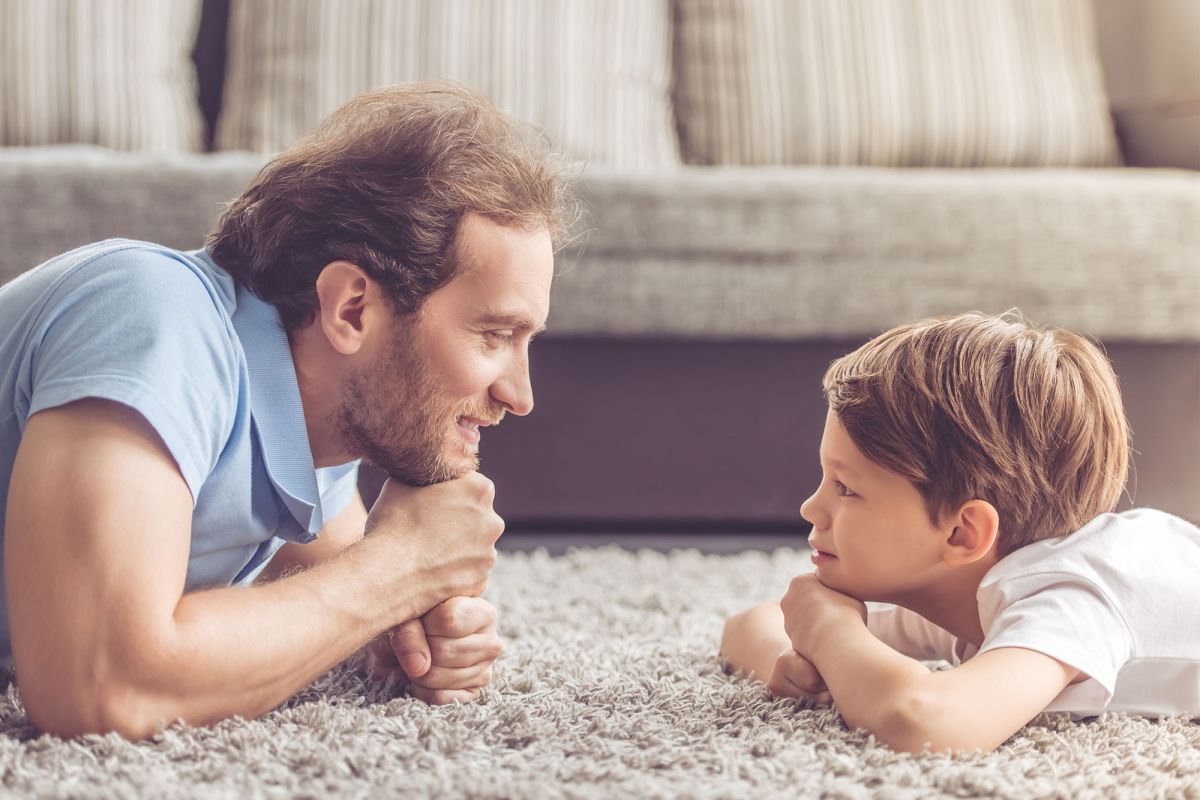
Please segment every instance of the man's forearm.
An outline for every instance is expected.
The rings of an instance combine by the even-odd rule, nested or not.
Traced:
[[[123,687],[110,701],[135,707],[111,707],[110,720],[100,720],[104,726],[135,737],[149,734],[158,723],[182,719],[193,724],[204,724],[235,715],[254,717],[274,707],[361,647],[370,638],[399,622],[424,613],[437,599],[423,597],[419,576],[414,574],[407,597],[393,597],[387,587],[395,585],[395,576],[380,576],[379,564],[397,562],[372,551],[382,546],[366,539],[335,558],[298,574],[264,585],[203,591],[183,596],[167,629],[150,635],[131,657]]]

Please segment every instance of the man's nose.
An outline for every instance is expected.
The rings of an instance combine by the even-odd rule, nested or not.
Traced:
[[[491,392],[493,398],[504,405],[510,412],[518,416],[525,416],[533,410],[534,400],[527,358],[515,359],[512,367],[493,384]]]

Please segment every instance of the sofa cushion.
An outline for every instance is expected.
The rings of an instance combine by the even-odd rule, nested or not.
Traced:
[[[203,144],[203,124],[197,104],[195,69],[190,54],[195,41],[200,9],[199,0],[112,0],[102,3],[85,0],[0,0],[0,145],[41,145],[67,143],[87,143],[128,150],[198,150]]]
[[[676,103],[685,161],[710,164],[824,164],[890,166],[1097,166],[1115,163],[1118,158],[1095,41],[1095,24],[1090,0],[894,0],[675,0]]]
[[[593,168],[578,187],[590,212],[575,240],[558,255],[549,337],[723,339],[828,339],[871,335],[896,324],[938,313],[1019,307],[1033,319],[1113,340],[1200,342],[1200,173],[1166,170],[915,170],[785,167],[777,168],[684,168],[653,176]],[[214,225],[222,204],[240,193],[266,159],[249,153],[183,154],[116,153],[98,148],[0,148],[0,282],[74,246],[113,236],[146,239],[177,247],[199,247]]]
[[[550,321],[553,335],[781,339],[871,335],[897,324],[936,314],[978,309],[997,313],[1016,305],[1032,319],[1115,340],[1200,340],[1200,173],[1168,170],[916,170],[865,168],[780,167],[776,168],[686,168],[651,178],[591,170],[579,188],[592,213],[585,236],[561,256]]]
[[[670,44],[667,0],[362,0],[350,3],[333,0],[236,0],[232,7],[225,97],[217,135],[219,148],[276,151],[314,129],[323,117],[354,95],[379,86],[420,79],[452,79],[483,92],[504,109],[545,129],[572,157],[628,167],[672,165],[679,159],[669,96]]]

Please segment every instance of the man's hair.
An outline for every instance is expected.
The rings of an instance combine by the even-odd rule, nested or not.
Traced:
[[[894,328],[832,363],[823,379],[824,396],[857,447],[871,460],[911,480],[923,497],[931,520],[938,523],[968,500],[981,498],[996,507],[1001,522],[996,551],[1002,556],[1036,540],[1067,535],[1095,516],[1115,509],[1127,477],[1131,438],[1116,377],[1106,356],[1090,340],[1062,329],[1038,330],[1011,312],[999,317],[974,313],[930,319]]]
[[[337,110],[313,133],[271,159],[241,196],[227,207],[206,244],[214,260],[238,282],[277,307],[284,327],[290,332],[311,323],[318,308],[315,280],[326,264],[339,259],[351,261],[380,283],[397,313],[417,312],[427,296],[451,280],[460,266],[455,247],[460,224],[466,214],[476,213],[505,226],[528,230],[546,227],[558,244],[578,213],[568,188],[570,163],[552,150],[544,134],[503,114],[483,96],[448,82],[426,82],[401,85],[360,95]]]

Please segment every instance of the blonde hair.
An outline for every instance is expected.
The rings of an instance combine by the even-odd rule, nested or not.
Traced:
[[[825,398],[858,448],[871,460],[909,479],[923,495],[931,519],[937,522],[970,499],[984,499],[997,509],[1001,523],[996,551],[1002,556],[1036,540],[1067,535],[1095,516],[1115,508],[1127,478],[1131,439],[1116,377],[1106,356],[1089,339],[1062,329],[1039,330],[1011,312],[1000,317],[974,313],[930,319],[894,328],[832,363],[822,380]]]

